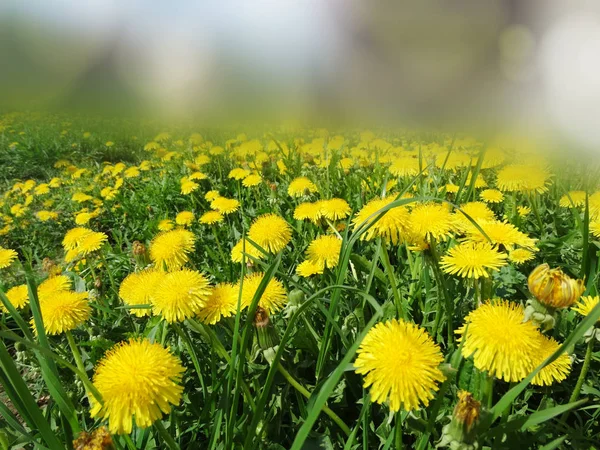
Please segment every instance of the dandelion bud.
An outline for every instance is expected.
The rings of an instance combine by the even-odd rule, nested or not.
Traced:
[[[542,301],[551,294],[553,287],[553,281],[552,272],[548,264],[540,264],[530,274],[528,278],[528,287],[531,293],[538,299]]]
[[[83,431],[80,433],[76,440],[73,441],[73,446],[75,450],[83,450],[87,449],[100,450],[110,450],[114,449],[112,438],[106,427],[103,426],[90,433]]]
[[[471,393],[462,390],[458,392],[458,401],[454,409],[451,422],[443,428],[441,441],[436,447],[448,447],[452,449],[469,450],[478,448],[478,444],[476,440],[476,427],[479,422],[481,411],[481,403],[475,399]]]
[[[261,349],[265,352],[270,349],[271,349],[277,345],[279,341],[276,331],[272,325],[267,311],[258,305],[255,315],[254,324],[257,332],[258,342]]]
[[[97,278],[94,282],[94,286],[96,289],[100,289],[102,287],[102,283],[101,279]]]
[[[134,256],[142,256],[146,254],[146,248],[144,244],[143,244],[139,241],[134,241],[132,247],[132,251]]]
[[[543,264],[535,268],[528,278],[528,286],[531,293],[544,305],[554,309],[567,307],[573,305],[580,297],[585,289],[583,280],[576,280],[571,278],[565,274],[559,269],[551,269],[547,264]]]

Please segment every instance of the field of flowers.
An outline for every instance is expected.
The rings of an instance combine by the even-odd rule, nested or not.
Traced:
[[[597,159],[552,156],[543,145],[515,138],[482,142],[466,136],[404,131],[332,131],[286,126],[254,134],[247,130],[199,130],[190,123],[158,127],[157,123],[27,114],[0,115],[0,448],[58,449],[356,449],[597,448],[600,431],[600,310],[598,293],[600,236],[600,172]]]

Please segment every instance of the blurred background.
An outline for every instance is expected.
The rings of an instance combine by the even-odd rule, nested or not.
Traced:
[[[287,0],[283,1],[247,0],[160,1],[156,0],[1,0],[0,5],[0,109],[6,110],[73,108],[163,115],[204,117],[219,120],[300,118],[341,123],[394,126],[511,127],[526,133],[552,130],[590,150],[600,149],[600,3],[596,0],[461,0],[449,1]]]

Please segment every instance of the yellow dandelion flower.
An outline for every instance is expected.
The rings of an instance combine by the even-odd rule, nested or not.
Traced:
[[[231,199],[224,197],[217,197],[212,201],[210,205],[212,209],[216,210],[223,214],[229,214],[234,212],[238,210],[240,205],[239,201],[235,199]]]
[[[530,214],[531,212],[531,208],[527,206],[518,206],[517,209],[519,216],[524,217]]]
[[[28,289],[27,285],[21,285],[10,288],[6,293],[6,296],[9,301],[16,309],[20,309],[24,307],[29,302]],[[3,304],[0,304],[0,310],[7,312]]]
[[[132,340],[115,345],[97,365],[93,378],[93,383],[102,397],[104,404],[92,402],[91,416],[108,420],[109,431],[113,434],[130,434],[133,428],[133,422],[139,428],[146,428],[171,411],[171,405],[179,405],[183,389],[180,384],[184,369],[179,359],[158,343],[150,343],[148,339]]]
[[[243,260],[244,252],[246,255],[246,261],[248,262],[252,261],[252,258],[258,259],[262,259],[266,256],[261,250],[247,240],[241,238],[231,250],[231,261],[237,263],[241,263]]]
[[[551,363],[545,366],[532,380],[532,384],[540,386],[550,386],[556,382],[560,382],[566,379],[571,369],[571,359],[567,353],[563,352],[558,358]],[[560,347],[559,343],[550,337],[547,337],[538,332],[538,345],[533,357],[533,369],[539,365]]]
[[[508,259],[518,265],[522,264],[533,259],[534,259],[534,252],[530,250],[522,248],[518,248],[513,250],[509,252]]]
[[[484,242],[489,240],[494,244],[501,245],[508,249],[512,249],[516,245],[528,248],[535,248],[535,239],[529,237],[520,231],[513,225],[507,222],[494,221],[478,221],[478,224],[485,234],[485,235],[477,228],[472,224],[467,230],[467,239],[474,242]]]
[[[490,277],[489,271],[497,271],[503,266],[507,264],[506,255],[497,251],[497,249],[487,242],[465,242],[451,248],[446,255],[441,258],[440,265],[444,272],[466,278],[471,278]]]
[[[387,210],[380,219],[365,232],[361,236],[361,240],[371,240],[376,237],[381,237],[395,245],[403,240],[405,236],[408,236],[410,224],[410,216],[407,209],[401,205]],[[352,222],[355,231],[373,222],[379,215],[378,211],[395,201],[393,197],[388,197],[383,199],[376,198],[364,205],[362,209],[357,212]]]
[[[181,211],[183,212],[179,212],[176,216],[175,221],[177,225],[187,226],[191,225],[195,218],[195,216],[193,212],[189,211]]]
[[[280,216],[273,214],[264,214],[256,219],[251,226],[248,233],[248,237],[259,246],[265,250],[272,253],[277,253],[285,248],[291,240],[292,234],[292,229],[288,223]]]
[[[293,215],[294,219],[299,220],[309,220],[314,223],[318,222],[321,218],[323,216],[323,212],[321,208],[321,202],[306,202],[300,204],[296,207]]]
[[[521,380],[529,374],[534,368],[534,356],[539,344],[539,332],[532,322],[523,322],[524,312],[522,306],[507,301],[486,302],[466,316],[466,323],[456,332],[462,335],[462,353],[465,358],[473,357],[475,367],[481,371],[487,371],[490,375],[508,382],[516,382]]]
[[[197,172],[193,172],[189,177],[190,180],[200,181],[208,178],[208,176],[202,172],[196,171]]]
[[[210,288],[209,283],[205,276],[199,272],[186,269],[180,270],[168,273],[162,277],[156,285],[154,294],[151,298],[153,314],[161,315],[168,323],[180,322],[195,315],[205,304],[210,294]]]
[[[55,293],[63,291],[67,291],[71,289],[72,281],[68,276],[64,275],[56,275],[48,278],[40,284],[37,288],[38,297],[42,300],[46,297],[52,296]]]
[[[93,200],[93,197],[87,194],[81,192],[77,192],[72,196],[71,200],[76,202],[79,203],[83,203],[88,201]]]
[[[504,194],[500,191],[496,189],[485,189],[487,190],[483,190],[480,194],[480,198],[484,201],[488,203],[501,203],[504,199]]]
[[[318,274],[322,274],[324,270],[324,266],[309,260],[305,260],[296,267],[296,273],[300,276],[306,278]]]
[[[17,252],[11,249],[7,249],[1,246],[0,247],[0,269],[3,269],[9,267],[13,261],[17,258]]]
[[[259,185],[262,181],[262,177],[260,175],[256,174],[251,174],[242,180],[242,185],[246,187],[251,187]]]
[[[410,213],[410,228],[415,235],[425,239],[445,240],[455,231],[455,224],[454,217],[446,205],[437,203],[423,203],[415,206]]]
[[[180,182],[181,186],[181,194],[186,195],[187,195],[193,192],[199,188],[199,184],[194,182],[189,179],[184,177],[185,178],[182,178]]]
[[[395,159],[392,163],[389,168],[390,173],[397,177],[414,177],[418,175],[420,171],[419,166],[419,159],[412,157],[400,157]]]
[[[478,223],[481,221],[490,221],[495,219],[495,216],[493,212],[485,203],[476,201],[464,204],[460,206],[460,211],[455,211],[454,216],[454,222],[458,231],[464,232],[472,226],[472,222],[464,215],[466,214],[473,220]]]
[[[220,212],[216,211],[208,211],[201,216],[199,220],[200,223],[205,224],[212,225],[218,223],[223,222],[224,218],[224,217]]]
[[[174,227],[172,220],[168,219],[164,219],[160,221],[158,225],[158,230],[161,231],[169,231],[173,229]]]
[[[50,192],[50,186],[46,183],[42,183],[34,189],[34,193],[39,196],[44,195]]]
[[[319,266],[330,269],[337,266],[342,245],[342,241],[335,235],[324,235],[318,237],[310,243],[306,251],[307,259]]]
[[[222,317],[229,317],[235,314],[237,309],[239,290],[239,286],[229,283],[220,283],[211,289],[211,293],[207,299],[205,305],[198,311],[198,315],[202,322],[213,325],[217,323]]]
[[[295,197],[299,197],[311,194],[317,192],[318,190],[316,185],[306,177],[299,177],[292,180],[288,188],[288,195]]]
[[[585,205],[586,193],[585,191],[571,191],[561,197],[559,201],[559,206],[565,208],[574,208],[581,207]]]
[[[596,219],[598,220],[592,221],[590,222],[589,227],[590,231],[594,237],[600,238],[600,219]]]
[[[600,296],[583,296],[579,301],[572,309],[585,318],[600,302]],[[600,319],[598,319],[596,323],[600,323]]]
[[[96,251],[100,249],[104,243],[108,240],[108,236],[101,232],[95,232],[91,231],[91,232],[81,237],[77,247],[78,254],[81,256],[85,256]]]
[[[501,191],[514,192],[532,192],[543,193],[547,191],[549,182],[551,175],[546,169],[538,164],[513,164],[503,167],[498,173],[496,183],[498,187]]]
[[[35,214],[40,221],[45,222],[51,220],[56,220],[58,217],[58,213],[50,211],[46,211],[42,210],[44,211],[39,211]]]
[[[75,223],[78,225],[87,225],[89,222],[94,216],[92,213],[88,212],[81,212],[76,215],[75,219]]]
[[[460,187],[459,186],[452,183],[447,183],[444,188],[440,188],[440,191],[444,189],[445,187],[446,192],[452,194],[453,194],[457,193]]]
[[[257,305],[266,310],[269,314],[273,314],[282,308],[287,301],[287,293],[282,283],[275,278],[272,278],[267,285]],[[243,281],[242,292],[242,307],[247,307],[251,304],[253,299],[264,276],[264,273],[253,273],[245,277]]]
[[[89,319],[91,312],[91,308],[88,302],[88,292],[56,291],[51,295],[40,297],[40,308],[45,330],[48,335],[55,335],[75,329]],[[30,321],[32,328],[36,331],[33,317]]]
[[[221,197],[220,196],[219,192],[215,190],[211,190],[206,193],[204,197],[207,201],[211,202],[217,198]]]
[[[166,272],[148,269],[140,272],[135,272],[128,275],[122,282],[119,289],[119,296],[126,305],[138,305],[151,304],[157,286],[162,280]],[[141,317],[151,314],[151,308],[137,308],[129,310],[131,314]]]
[[[237,180],[242,180],[249,175],[250,175],[250,171],[246,169],[240,168],[234,168],[229,172],[228,177],[229,178]]]
[[[189,231],[182,229],[178,229],[170,231],[162,232],[153,239],[150,245],[150,256],[152,260],[160,270],[165,266],[169,270],[174,270],[183,266],[189,259],[188,254],[194,250],[195,235]]]
[[[352,210],[346,200],[338,198],[332,198],[332,199],[319,202],[320,206],[320,210],[323,216],[327,219],[333,221],[343,219],[349,216]]]
[[[434,397],[434,392],[439,389],[438,384],[446,379],[439,367],[444,360],[440,348],[424,330],[412,323],[396,319],[383,323],[379,323],[370,330],[360,345],[354,365],[358,374],[365,375],[364,386],[369,387],[372,401],[379,403],[389,402],[390,411],[406,410],[411,411],[427,405]]]

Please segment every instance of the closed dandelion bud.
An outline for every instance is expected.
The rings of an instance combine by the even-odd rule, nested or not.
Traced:
[[[538,300],[542,301],[552,293],[553,287],[553,281],[552,272],[548,264],[545,263],[537,266],[530,274],[528,278],[528,287],[530,291]]]
[[[102,283],[101,279],[97,278],[94,282],[94,286],[96,289],[100,289],[102,287]]]
[[[73,441],[73,448],[76,450],[110,450],[114,449],[112,438],[107,428],[103,426],[95,430],[91,433],[81,432],[77,439]]]
[[[254,325],[256,329],[259,346],[264,352],[276,346],[279,342],[279,338],[276,331],[271,322],[268,313],[265,309],[258,306],[255,314]]]
[[[447,447],[458,450],[468,450],[477,449],[479,446],[477,441],[476,428],[479,422],[481,413],[481,403],[475,399],[471,393],[462,390],[458,392],[458,401],[454,409],[451,422],[443,428],[441,441],[435,447]]]
[[[144,244],[143,244],[139,241],[134,241],[132,247],[133,255],[136,256],[142,256],[146,254],[146,248]]]

